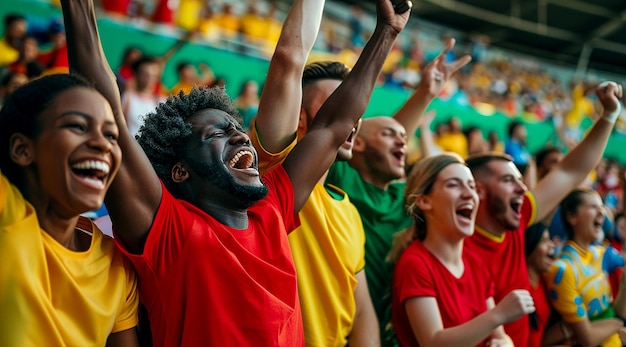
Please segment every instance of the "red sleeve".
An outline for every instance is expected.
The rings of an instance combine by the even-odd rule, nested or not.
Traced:
[[[396,266],[395,273],[396,280],[395,281],[396,288],[399,298],[399,302],[403,304],[406,300],[412,297],[437,297],[434,286],[434,281],[431,272],[431,267],[433,265],[429,263],[424,254],[419,254],[419,248],[412,245],[407,248]]]
[[[162,198],[151,228],[148,234],[142,254],[133,254],[129,252],[120,241],[119,238],[115,238],[116,243],[125,255],[129,258],[140,273],[147,271],[156,275],[167,271],[169,265],[175,264],[185,241],[187,233],[192,230],[192,227],[196,220],[195,215],[188,210],[182,202],[174,198],[162,183]]]
[[[289,233],[301,225],[297,214],[294,211],[294,193],[292,183],[288,175],[281,164],[265,174],[262,178],[263,182],[268,186],[269,190],[268,196],[265,199],[271,204],[278,207],[284,222],[285,230]]]

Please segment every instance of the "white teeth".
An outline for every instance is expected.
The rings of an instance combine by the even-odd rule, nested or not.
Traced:
[[[96,170],[101,172],[105,174],[109,174],[110,168],[108,164],[104,162],[100,161],[90,160],[86,160],[72,165],[72,168],[83,170]]]
[[[251,151],[247,150],[242,150],[234,155],[234,157],[229,161],[229,165],[230,167],[234,167],[237,163],[241,157],[247,154],[253,156],[253,154]]]

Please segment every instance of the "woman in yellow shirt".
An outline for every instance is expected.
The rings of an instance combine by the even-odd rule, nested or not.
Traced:
[[[106,192],[121,165],[121,151],[117,141],[118,131],[109,102],[83,79],[70,75],[49,75],[18,88],[7,101],[0,112],[0,310],[0,346],[137,346],[137,284],[135,275],[130,265],[115,248],[113,240],[104,234],[89,220],[79,214],[101,207]]]

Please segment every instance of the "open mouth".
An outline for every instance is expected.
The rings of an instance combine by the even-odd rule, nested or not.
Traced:
[[[404,162],[406,153],[405,152],[404,150],[400,149],[399,149],[392,152],[393,157],[397,159],[396,160],[400,162]]]
[[[237,152],[229,162],[229,166],[234,169],[243,170],[251,168],[254,162],[254,157],[253,153],[249,150],[242,150]]]
[[[104,188],[105,184],[105,179],[107,178],[110,171],[110,166],[106,162],[94,160],[85,160],[72,164],[71,167],[72,172],[83,180],[86,184],[99,189]]]
[[[471,220],[473,214],[474,208],[475,207],[471,204],[467,204],[460,206],[456,211],[457,216],[458,216],[464,219]]]
[[[522,202],[520,201],[514,201],[510,203],[511,210],[512,209],[516,214],[520,214],[522,205]]]

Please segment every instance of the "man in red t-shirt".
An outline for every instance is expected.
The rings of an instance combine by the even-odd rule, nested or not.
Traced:
[[[503,154],[494,153],[482,154],[471,157],[466,161],[476,180],[476,188],[480,198],[475,234],[465,240],[465,247],[474,251],[483,259],[487,260],[495,282],[494,299],[497,303],[511,291],[517,289],[529,289],[529,281],[524,252],[524,229],[535,221],[544,219],[572,189],[579,185],[596,165],[601,157],[621,108],[619,99],[622,95],[622,86],[611,82],[599,85],[596,92],[604,108],[604,115],[593,126],[584,140],[564,157],[536,186],[532,191],[528,191],[522,180],[522,175],[513,163],[512,158]],[[505,326],[505,331],[512,339],[516,346],[527,346],[529,330],[529,322],[526,316]],[[575,332],[577,327],[572,327]]]
[[[119,130],[112,124],[100,143],[93,143],[94,149],[106,150],[108,141],[118,141],[125,157],[119,172],[108,193],[106,202],[116,233],[116,242],[132,260],[140,279],[140,291],[150,319],[155,346],[302,346],[304,342],[295,270],[286,235],[297,225],[296,214],[308,198],[313,188],[333,161],[337,152],[366,108],[382,65],[396,38],[408,20],[409,10],[397,15],[393,8],[410,7],[410,2],[397,0],[377,0],[378,18],[376,28],[355,67],[329,99],[323,104],[308,131],[281,165],[260,179],[256,152],[246,134],[233,116],[237,112],[222,88],[194,88],[189,94],[171,97],[146,118],[138,139],[141,146],[132,138],[125,124],[118,90],[98,39],[92,0],[62,0],[72,69],[88,77],[111,103]],[[321,20],[322,6],[317,0],[296,0],[286,19],[278,46],[271,62],[258,112],[274,114],[277,120],[299,114],[302,95],[301,78],[307,54],[302,33],[316,32]],[[100,179],[101,171],[82,172]]]

